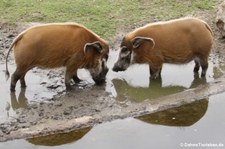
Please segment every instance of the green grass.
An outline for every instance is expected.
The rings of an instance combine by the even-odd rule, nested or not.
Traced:
[[[10,23],[25,22],[76,22],[82,24],[86,26],[104,38],[108,38],[114,36],[118,27],[123,26],[129,25],[139,21],[148,20],[150,23],[152,18],[159,20],[167,20],[167,19],[180,17],[192,14],[200,10],[212,10],[217,0],[63,0],[0,0],[0,22],[8,22]]]

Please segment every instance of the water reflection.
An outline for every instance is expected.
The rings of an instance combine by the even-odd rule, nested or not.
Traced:
[[[45,148],[58,149],[66,148],[67,149],[81,149],[85,148],[100,149],[129,149],[133,148],[144,149],[148,148],[159,149],[167,149],[169,148],[174,149],[183,148],[179,145],[182,143],[211,143],[222,144],[221,148],[225,147],[224,137],[225,131],[225,123],[224,119],[225,109],[224,107],[225,103],[224,97],[225,93],[214,95],[215,96],[210,96],[209,100],[205,99],[183,106],[179,108],[175,108],[150,115],[137,118],[136,119],[130,118],[122,120],[117,120],[110,122],[97,125],[83,134],[82,133],[78,134],[78,139],[73,140],[71,136],[64,136],[64,134],[60,134],[58,135],[60,139],[48,136],[44,139],[39,138],[24,140],[17,140],[0,143],[0,148],[14,149],[19,147],[22,148],[30,148],[41,149]],[[63,145],[62,139],[66,140]],[[184,129],[180,129],[183,125]],[[58,144],[58,146],[52,146]]]
[[[127,99],[131,99],[131,100],[136,102],[140,102],[147,99],[152,99],[179,92],[183,91],[188,88],[181,86],[163,86],[162,83],[162,79],[161,78],[154,80],[150,80],[149,87],[147,88],[140,88],[142,87],[137,88],[131,86],[125,81],[117,79],[112,80],[113,83],[115,87],[115,89],[117,93],[117,100],[122,101],[126,100]],[[194,73],[194,78],[189,88],[193,88],[196,87],[201,84],[205,84],[207,82],[206,79],[207,78],[200,78],[198,73],[196,73],[195,75]]]
[[[22,89],[21,87],[21,90],[17,99],[15,92],[11,92],[10,94],[11,100],[11,106],[13,110],[15,110],[21,108],[28,108],[28,100],[25,95],[26,89]]]
[[[57,146],[65,144],[68,144],[79,140],[80,139],[87,133],[91,130],[91,127],[87,128],[81,129],[80,130],[74,131],[68,133],[64,133],[56,134],[45,136],[35,138],[27,139],[28,142],[34,144],[34,145],[51,146]]]
[[[194,102],[190,104],[189,104],[174,108],[159,112],[143,116],[136,118],[138,119],[145,122],[150,124],[154,124],[170,126],[177,126],[179,127],[190,126],[194,124],[200,120],[205,114],[207,110],[208,106],[208,99],[202,99],[202,100]]]

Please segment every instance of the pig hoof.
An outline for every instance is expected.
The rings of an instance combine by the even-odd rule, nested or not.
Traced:
[[[206,76],[205,72],[204,74],[203,72],[201,75],[201,78],[205,78]]]
[[[106,80],[105,79],[101,79],[97,78],[99,79],[93,79],[96,85],[100,85],[98,86],[105,84],[106,82]]]
[[[83,80],[80,80],[78,77],[74,77],[73,79],[75,83],[79,83]]]
[[[10,92],[13,92],[11,93],[15,92],[15,88],[10,88]]]
[[[112,70],[115,72],[125,71],[127,69],[119,68],[115,68],[115,66]]]
[[[101,86],[99,85],[104,85],[106,83],[105,80],[100,80],[102,81],[95,81],[96,85]]]
[[[150,79],[155,80],[158,78],[155,76],[150,76]]]
[[[67,91],[71,91],[72,89],[72,88],[70,84],[66,84],[66,89]]]
[[[26,88],[27,86],[25,84],[21,84],[21,88]]]
[[[76,83],[79,83],[83,80],[78,79],[73,81]]]

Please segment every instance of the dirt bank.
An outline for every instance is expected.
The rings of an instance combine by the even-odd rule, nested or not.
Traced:
[[[210,83],[203,84],[195,88],[171,95],[158,98],[153,101],[148,101],[148,100],[138,103],[130,101],[129,99],[124,102],[118,102],[112,94],[105,91],[105,88],[110,88],[111,83],[108,83],[104,86],[95,86],[91,80],[87,77],[84,78],[90,81],[74,86],[74,91],[67,93],[65,92],[65,88],[63,84],[63,70],[42,71],[38,69],[31,71],[40,76],[48,79],[51,81],[41,81],[40,84],[43,88],[48,88],[50,92],[55,92],[56,96],[42,100],[39,100],[29,103],[26,108],[20,108],[16,109],[15,115],[7,119],[7,120],[0,124],[0,141],[22,138],[28,138],[50,134],[58,132],[66,132],[96,125],[96,124],[121,118],[140,116],[158,111],[188,103],[205,98],[214,94],[225,91],[225,78],[224,76]],[[22,30],[21,25],[0,24],[0,65],[4,65],[4,57],[10,44],[15,36]],[[199,12],[196,17],[203,19],[212,27],[214,35],[214,43],[212,53],[216,53],[219,57],[220,61],[224,63],[225,43],[220,38],[220,34],[216,27],[213,12]],[[118,49],[123,33],[120,33],[120,35],[111,40],[112,50]],[[21,92],[21,94],[25,96],[26,90],[16,90]],[[11,53],[9,61],[13,64],[13,57]],[[135,26],[140,26],[145,23],[135,24]],[[16,98],[16,94],[11,94],[11,96]],[[130,28],[134,28],[134,26],[130,26]],[[38,96],[33,98],[39,98]]]

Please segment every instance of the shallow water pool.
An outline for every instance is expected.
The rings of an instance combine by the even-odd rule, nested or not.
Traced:
[[[129,100],[136,102],[140,102],[144,100],[151,100],[160,97],[180,92],[190,88],[193,88],[205,83],[210,82],[219,77],[224,73],[224,64],[219,59],[217,55],[211,55],[209,62],[209,67],[205,78],[200,78],[201,68],[199,74],[194,74],[193,70],[194,68],[194,60],[189,63],[182,65],[168,64],[164,64],[162,68],[161,79],[153,80],[148,79],[150,78],[149,70],[149,66],[145,64],[140,65],[136,64],[130,66],[126,71],[117,73],[110,70],[108,74],[109,83],[107,84],[106,91],[110,92],[119,101],[123,102]],[[112,62],[116,61],[118,55],[116,51],[110,53],[112,57],[109,57],[109,67],[112,68],[114,63]]]

